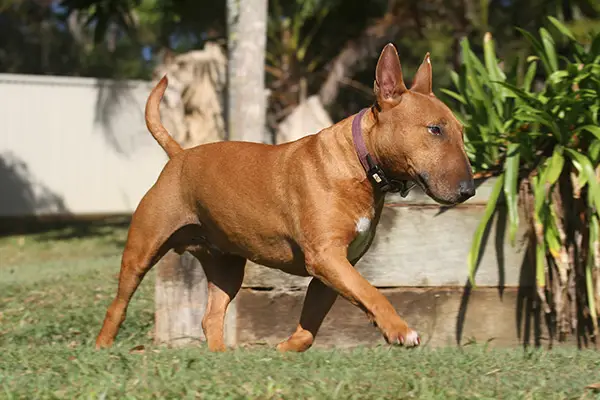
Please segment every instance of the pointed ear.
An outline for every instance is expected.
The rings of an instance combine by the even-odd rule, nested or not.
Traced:
[[[404,83],[400,61],[395,47],[390,42],[383,49],[379,58],[376,69],[376,78],[374,88],[375,95],[380,106],[385,109],[390,108],[396,105],[400,102],[400,97],[407,89]]]
[[[422,94],[431,95],[433,94],[432,87],[432,68],[430,59],[430,55],[428,52],[414,77],[412,85],[410,89],[411,91],[420,93]]]

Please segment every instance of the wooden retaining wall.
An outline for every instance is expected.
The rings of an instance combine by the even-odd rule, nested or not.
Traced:
[[[523,231],[519,232],[515,247],[509,245],[505,211],[501,208],[488,231],[477,275],[477,287],[473,290],[467,283],[467,257],[474,232],[482,216],[493,184],[493,179],[480,183],[476,196],[462,205],[451,208],[442,208],[416,188],[406,199],[389,194],[373,245],[356,267],[373,284],[382,290],[402,316],[419,331],[425,345],[438,346],[476,342],[489,342],[493,345],[511,346],[526,343],[545,342],[547,335],[539,314],[536,310],[533,272],[526,261]],[[296,327],[309,278],[296,277],[248,262],[243,288],[230,307],[226,321],[226,342],[230,345],[275,344],[289,336]],[[200,324],[204,308],[205,278],[196,261],[190,256],[185,256],[186,272],[172,270],[171,266],[176,265],[177,255],[171,253],[160,265],[157,286],[157,342],[177,345],[203,339]],[[326,319],[315,343],[318,347],[367,345],[384,343],[379,331],[372,327],[363,313],[344,299],[339,297]],[[181,286],[182,275],[187,275],[188,285]]]

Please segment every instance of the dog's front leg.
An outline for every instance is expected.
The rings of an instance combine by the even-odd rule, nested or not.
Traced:
[[[410,347],[420,345],[420,339],[416,331],[409,328],[407,324],[396,312],[391,304],[384,295],[367,281],[352,265],[346,258],[346,248],[337,248],[319,252],[315,256],[307,257],[307,269],[312,275],[337,292],[352,303],[365,311],[370,320],[380,329],[387,342],[391,344],[398,344]]]
[[[324,319],[334,303],[338,295],[336,291],[327,286],[317,278],[312,278],[307,290],[301,314],[300,321],[295,332],[289,338],[278,345],[277,348],[280,351],[289,351],[302,352],[311,347],[319,329]]]

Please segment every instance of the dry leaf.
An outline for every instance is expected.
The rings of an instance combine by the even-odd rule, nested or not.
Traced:
[[[486,376],[494,374],[501,371],[501,369],[496,369],[492,370],[488,372],[485,374]]]
[[[133,353],[140,354],[145,352],[145,346],[143,345],[139,345],[134,347],[129,350],[129,353]]]

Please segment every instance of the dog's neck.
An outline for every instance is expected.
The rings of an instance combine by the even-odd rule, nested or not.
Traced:
[[[351,117],[352,124],[351,135],[352,145],[367,177],[371,182],[375,189],[383,192],[392,191],[400,191],[405,197],[411,186],[408,182],[411,178],[407,171],[405,166],[398,162],[399,154],[386,155],[386,147],[382,140],[384,133],[378,120],[378,112],[375,105],[371,107],[363,110]]]

